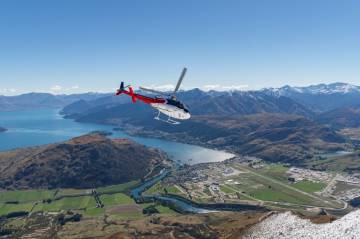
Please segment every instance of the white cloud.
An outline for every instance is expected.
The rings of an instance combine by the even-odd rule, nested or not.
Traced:
[[[13,88],[2,88],[1,90],[0,88],[0,93],[2,94],[9,95],[16,94],[14,93],[18,92],[18,90]]]
[[[204,86],[200,88],[205,91],[215,90],[220,88],[220,85],[204,85]]]
[[[47,90],[39,90],[39,92],[48,92],[54,94],[69,94],[74,93],[79,91],[80,87],[78,85],[74,85],[69,87],[66,87],[58,85],[53,85],[55,86],[50,87],[50,89],[46,91]]]
[[[56,86],[53,86],[49,89],[52,91],[53,91],[57,92],[62,90],[63,88],[63,87],[59,85],[54,85]]]
[[[230,91],[243,90],[249,87],[248,85],[233,85],[227,86],[216,84],[212,84],[214,85],[205,85],[201,87],[202,90],[207,91],[212,91],[210,90],[219,91]]]

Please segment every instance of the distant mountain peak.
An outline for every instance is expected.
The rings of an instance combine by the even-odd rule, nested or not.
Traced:
[[[282,95],[287,95],[291,93],[295,93],[310,94],[314,95],[325,94],[339,94],[356,93],[360,93],[360,86],[358,86],[346,83],[336,82],[337,83],[326,84],[322,84],[312,85],[304,87],[294,87],[287,85],[284,86],[280,88],[272,88],[264,89],[265,91],[272,92]]]
[[[318,112],[331,110],[337,108],[347,106],[355,106],[359,104],[360,100],[360,86],[358,86],[346,83],[336,82],[337,83],[326,84],[322,84],[312,85],[304,87],[294,87],[287,85],[280,88],[266,88],[261,90],[266,94],[272,96],[284,96],[292,99],[314,111]]]

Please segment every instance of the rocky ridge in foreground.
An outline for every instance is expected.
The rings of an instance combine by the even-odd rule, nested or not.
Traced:
[[[275,238],[280,239],[300,239],[304,238],[313,239],[325,239],[329,238],[336,239],[352,239],[359,238],[360,232],[360,210],[356,210],[333,222],[324,224],[314,224],[309,220],[300,218],[290,212],[282,213],[273,215],[253,226],[248,230],[242,238],[245,239],[271,239]]]

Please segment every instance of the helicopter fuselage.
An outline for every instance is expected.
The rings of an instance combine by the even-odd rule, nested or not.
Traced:
[[[117,91],[116,95],[124,94],[129,95],[134,103],[138,100],[148,104],[154,108],[158,110],[158,115],[154,119],[166,122],[172,124],[181,124],[171,118],[183,120],[189,119],[191,116],[188,110],[183,103],[176,99],[176,93],[179,89],[186,72],[188,68],[183,68],[180,77],[174,90],[171,96],[167,98],[159,97],[151,97],[135,93],[130,85],[126,86],[125,87],[124,82],[121,82],[120,87]],[[166,95],[161,92],[151,89],[143,88],[145,87],[140,87],[141,90],[161,95]],[[160,113],[162,113],[168,116],[168,119],[165,120],[160,118]]]
[[[134,103],[138,100],[148,104],[162,113],[172,118],[183,120],[189,119],[191,116],[188,110],[184,105],[184,104],[177,100],[171,98],[165,99],[166,98],[156,97],[154,98],[139,94],[135,93],[131,87],[129,87],[129,90],[121,89],[117,91],[116,95],[124,94],[128,95],[132,98],[132,102]]]
[[[166,100],[166,102],[164,103],[150,103],[150,105],[154,108],[158,110],[162,113],[168,116],[176,119],[185,120],[190,118],[191,116],[188,110],[184,107],[180,107],[171,103],[172,100]],[[178,102],[181,104],[181,102],[177,101]]]

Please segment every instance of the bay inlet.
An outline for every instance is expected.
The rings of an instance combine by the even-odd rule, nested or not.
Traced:
[[[70,119],[65,119],[59,114],[59,110],[51,109],[39,109],[35,110],[8,112],[0,112],[0,125],[8,129],[7,131],[0,134],[0,151],[4,151],[18,148],[35,146],[60,142],[94,131],[104,131],[111,132],[113,138],[128,138],[147,146],[160,149],[167,153],[170,158],[175,161],[181,163],[193,164],[211,162],[221,162],[234,156],[229,153],[210,149],[203,147],[164,140],[130,136],[121,131],[114,131],[113,126],[96,124],[80,123]]]

